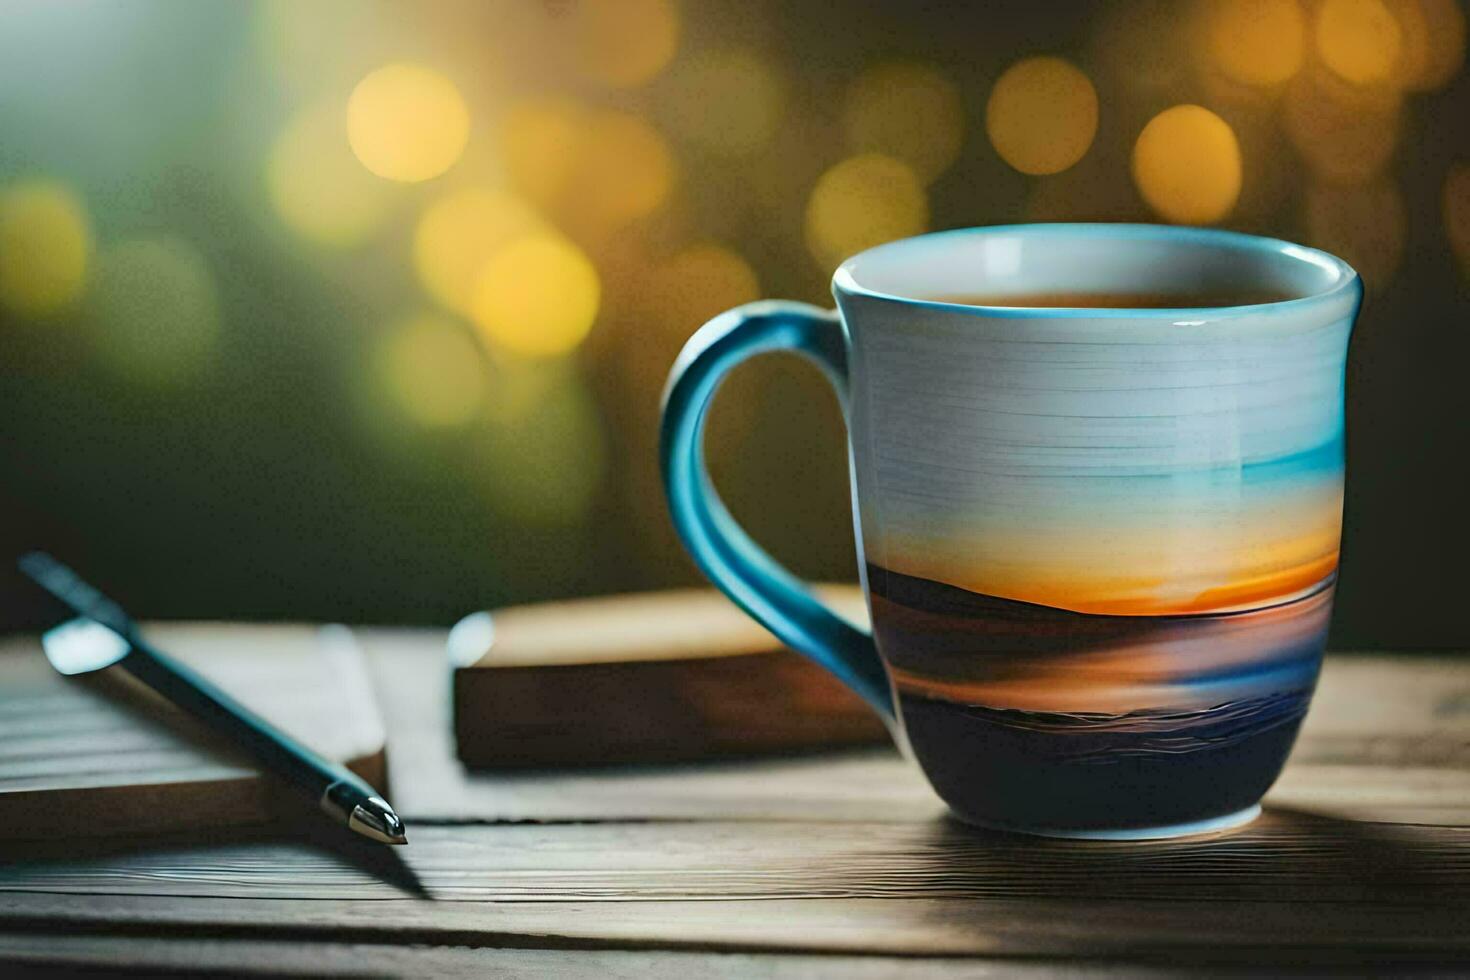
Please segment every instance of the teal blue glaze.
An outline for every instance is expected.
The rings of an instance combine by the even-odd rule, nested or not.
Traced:
[[[802,303],[767,301],[749,304],[716,317],[695,333],[674,366],[664,397],[660,451],[663,479],[674,526],[697,565],[718,588],[783,642],[824,666],[862,697],[892,725],[896,719],[887,674],[870,633],[859,629],[827,609],[804,585],[763,551],[732,518],[712,485],[704,463],[703,438],[707,412],[716,389],[730,370],[750,357],[779,350],[801,353],[820,367],[833,383],[846,407],[847,355],[843,326],[836,313]]]
[[[1246,463],[1240,470],[1242,478],[1246,483],[1303,478],[1309,479],[1333,474],[1342,470],[1345,447],[1344,434],[1340,425],[1338,430],[1331,439],[1307,450],[1275,458]]]

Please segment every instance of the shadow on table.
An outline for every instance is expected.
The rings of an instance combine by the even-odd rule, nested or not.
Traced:
[[[1360,822],[1278,807],[1268,807],[1260,818],[1246,827],[1178,839],[1120,842],[1053,839],[975,829],[950,816],[934,821],[927,859],[943,863],[944,874],[956,898],[1034,895],[1157,900],[1270,900],[1425,902],[1440,894],[1470,895],[1470,829],[1431,826]]]
[[[1393,975],[1436,974],[1447,958],[1464,955],[1463,916],[1470,903],[1470,828],[1358,822],[1291,809],[1270,808],[1250,826],[1183,839],[1137,842],[1107,842],[1048,839],[976,830],[951,817],[934,821],[922,855],[907,857],[912,866],[938,869],[933,895],[981,901],[993,913],[966,919],[965,902],[931,903],[925,925],[937,930],[980,934],[1004,947],[1011,930],[1064,955],[1071,943],[1130,962],[1226,966],[1244,961],[1269,962],[1280,975],[1341,975],[1345,966],[1379,975],[1391,963]]]

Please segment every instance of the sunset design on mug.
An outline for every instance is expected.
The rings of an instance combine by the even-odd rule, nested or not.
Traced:
[[[1002,824],[1033,824],[1085,797],[1145,823],[1155,802],[1191,785],[1192,773],[1213,771],[1223,799],[1257,799],[1286,755],[1311,698],[1325,646],[1338,558],[1343,492],[1343,381],[1354,305],[1303,313],[1284,303],[1162,315],[1155,309],[1076,310],[1043,320],[939,304],[887,318],[881,298],[840,295],[850,325],[856,494],[873,625],[910,743],[934,785],[956,808]]]
[[[1309,690],[1325,633],[1338,555],[1343,489],[1342,383],[1351,309],[1330,322],[1294,321],[1268,306],[1196,324],[1182,316],[1165,343],[1154,311],[1078,312],[1065,319],[1019,323],[972,310],[934,308],[922,329],[889,329],[872,313],[854,339],[855,425],[869,435],[854,453],[875,631],[901,694],[993,708],[1122,714],[1138,710],[1207,708],[1279,689],[1283,663],[1299,662],[1301,676],[1289,685]]]

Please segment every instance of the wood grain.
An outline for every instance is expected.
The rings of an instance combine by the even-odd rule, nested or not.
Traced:
[[[452,636],[454,728],[459,759],[473,767],[500,768],[694,760],[886,741],[887,729],[853,693],[813,662],[789,650],[714,589],[698,589],[572,600],[501,609],[461,625]],[[830,585],[820,590],[828,602],[851,618],[866,620],[866,609],[860,588]]]
[[[427,976],[458,978],[554,976],[560,980],[656,980],[660,978],[728,980],[755,976],[785,980],[916,980],[938,976],[960,980],[993,980],[997,978],[1093,980],[1155,980],[1183,975],[1178,965],[1084,961],[1046,957],[1003,961],[915,956],[750,953],[395,945],[381,943],[180,937],[164,942],[145,936],[105,935],[72,936],[63,944],[50,935],[0,933],[0,969],[34,971],[84,970],[105,962],[109,971],[153,977],[163,974],[234,973],[248,963],[249,972],[308,977]],[[1353,963],[1356,972],[1411,977],[1450,976],[1449,964],[1380,962],[1358,956]],[[1200,980],[1261,976],[1258,967],[1217,963],[1190,968],[1188,976]],[[1285,957],[1271,965],[1273,977],[1341,977],[1343,969],[1290,963]]]
[[[343,941],[401,945],[517,946],[554,949],[637,949],[989,957],[995,960],[1044,957],[1184,964],[1229,960],[1360,963],[1365,959],[1447,962],[1470,968],[1470,942],[1464,934],[1465,905],[1353,905],[1329,909],[1311,903],[1186,901],[1148,904],[1083,900],[886,898],[511,903],[427,902],[404,899],[361,901],[139,897],[0,894],[0,925],[6,930],[66,937],[91,933],[149,934],[161,941],[207,934],[227,938],[278,937],[304,943]]]
[[[1241,831],[1187,840],[1135,843],[1055,841],[976,832],[951,820],[846,824],[839,833],[822,823],[718,822],[420,827],[401,858],[424,893],[435,901],[478,902],[819,899],[1086,899],[1131,902],[1248,901],[1390,905],[1442,904],[1470,898],[1470,828],[1358,823],[1277,810]],[[383,880],[377,868],[354,866],[349,854],[255,835],[212,845],[149,845],[123,850],[111,843],[87,855],[76,843],[6,852],[7,866],[0,870],[0,892],[16,892],[334,900],[398,898],[402,890]]]
[[[383,950],[381,973],[505,969],[648,975],[766,975],[826,968],[845,976],[953,973],[960,975],[1137,975],[1202,966],[1229,976],[1245,963],[1278,974],[1461,972],[1470,962],[1470,658],[1332,656],[1296,754],[1255,825],[1210,837],[1138,844],[1066,842],[978,833],[948,820],[917,772],[892,751],[874,750],[689,766],[615,767],[595,772],[466,773],[451,752],[442,633],[373,630],[362,634],[389,726],[390,752],[414,760],[399,770],[394,802],[409,818],[410,847],[386,851],[328,836],[284,838],[279,830],[221,830],[205,835],[0,846],[0,962],[125,962],[183,969],[250,948],[269,958],[259,969],[330,974],[350,956]],[[410,945],[423,948],[422,960],[399,959]]]
[[[117,668],[81,677],[61,677],[50,668],[34,636],[0,640],[0,838],[107,835],[263,821],[292,808],[234,747],[219,740]],[[251,708],[330,758],[345,762],[377,785],[385,780],[385,733],[361,656],[349,632],[302,626],[261,627],[244,631],[211,623],[146,626],[149,635],[163,648],[217,682]]]

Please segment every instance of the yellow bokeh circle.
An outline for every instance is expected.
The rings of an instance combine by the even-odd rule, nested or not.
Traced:
[[[609,86],[624,88],[642,85],[660,73],[672,59],[678,44],[679,24],[677,11],[670,0],[574,0],[570,13],[573,45],[580,67],[590,77]]]
[[[1216,114],[1197,105],[1179,105],[1159,113],[1142,129],[1133,149],[1132,168],[1135,183],[1146,202],[1163,217],[1175,223],[1204,224],[1219,221],[1229,213],[1241,192],[1242,162],[1238,143],[1232,128]]]
[[[501,247],[484,265],[476,280],[472,311],[475,322],[494,345],[517,354],[541,357],[563,354],[575,348],[586,337],[596,317],[600,300],[600,281],[592,262],[571,242],[550,232],[522,236]]]
[[[1092,83],[1082,71],[1063,59],[1052,57],[1032,57],[1015,63],[999,78],[991,92],[986,110],[986,127],[990,140],[1001,157],[1016,170],[1033,175],[1054,174],[1069,168],[1084,156],[1095,138],[1098,120],[1098,99]]]
[[[418,182],[438,176],[451,167],[463,153],[469,134],[469,113],[461,93],[450,80],[434,70],[414,64],[396,63],[372,71],[356,85],[347,103],[347,136],[352,149],[363,165],[376,176],[403,182]]]
[[[433,298],[452,310],[468,313],[473,305],[475,286],[480,272],[497,250],[513,239],[542,228],[544,223],[532,208],[520,198],[503,190],[479,187],[472,187],[447,193],[431,203],[421,216],[415,229],[413,246],[415,270],[421,283]]]
[[[884,155],[869,153],[851,157],[833,166],[818,179],[808,202],[805,217],[806,237],[810,251],[820,264],[829,270],[851,255],[890,240],[916,235],[926,229],[929,215],[927,198],[923,183],[907,164]]]
[[[0,306],[17,313],[31,316],[53,314],[72,306],[84,290],[93,244],[93,235],[85,206],[79,197],[63,183],[46,179],[31,179],[0,190]]]
[[[361,243],[380,227],[389,210],[393,189],[364,170],[353,156],[346,139],[345,116],[339,103],[321,102],[301,110],[285,125],[271,149],[266,168],[267,191],[273,207],[282,221],[298,234],[320,244],[345,248]]]
[[[669,198],[676,175],[675,159],[661,134],[643,117],[618,110],[590,111],[570,100],[553,98],[527,101],[514,106],[503,121],[499,132],[500,151],[511,186],[528,200],[594,238],[654,211]]]
[[[1317,51],[1324,64],[1343,79],[1358,85],[1387,82],[1397,67],[1401,53],[1403,34],[1398,20],[1383,0],[1324,0],[1317,10],[1314,34]]]
[[[909,62],[891,62],[868,69],[851,84],[846,95],[843,118],[848,147],[854,152],[878,152],[908,164],[920,178],[929,183],[951,166],[959,155],[964,129],[963,108],[958,89],[933,66]]]
[[[449,318],[425,313],[399,325],[380,340],[375,353],[376,368],[390,395],[401,410],[416,422],[427,427],[448,427],[462,424],[472,419],[485,399],[486,369],[483,353],[467,327]]]
[[[1205,31],[1211,58],[1224,74],[1236,82],[1258,86],[1272,86],[1286,82],[1300,70],[1304,59],[1307,19],[1299,0],[1214,0],[1205,7]]]

